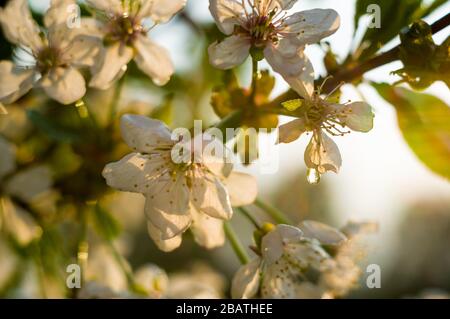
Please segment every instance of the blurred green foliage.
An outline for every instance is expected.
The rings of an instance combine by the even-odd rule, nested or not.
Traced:
[[[450,106],[445,103],[438,98],[428,94],[417,93],[407,89],[393,86],[386,84],[374,84],[373,85],[384,99],[394,106],[397,112],[399,126],[407,143],[420,160],[434,172],[450,180],[450,143]]]

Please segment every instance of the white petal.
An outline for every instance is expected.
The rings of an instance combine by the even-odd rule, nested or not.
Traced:
[[[98,10],[105,12],[112,13],[122,13],[123,11],[121,0],[87,0],[87,3],[91,6]]]
[[[210,4],[209,8],[211,13],[215,20],[218,27],[224,34],[229,35],[233,33],[235,25],[239,25],[241,20],[245,17],[245,11],[240,1],[232,0],[210,0]]]
[[[169,21],[172,17],[185,7],[187,0],[154,0],[150,1],[144,2],[139,12],[139,17],[150,17],[154,23],[165,23]]]
[[[204,172],[199,169],[195,171],[192,180],[192,194],[191,196],[192,202],[197,209],[202,212],[207,214],[212,217],[224,220],[229,220],[232,216],[233,213],[229,196],[225,186],[215,177],[211,174]]]
[[[337,146],[331,138],[326,134],[321,131],[320,133],[314,133],[314,134],[305,152],[305,162],[307,166],[312,169],[317,169],[320,174],[322,174],[328,171],[338,172],[342,164],[342,159],[339,150]]]
[[[15,147],[0,135],[0,155],[1,153],[0,162],[0,181],[6,175],[12,172],[16,167],[16,151]]]
[[[167,273],[161,268],[154,264],[148,263],[139,267],[134,276],[136,282],[139,286],[143,287],[149,296],[153,296],[157,297],[166,292],[168,288],[169,283],[169,279]]]
[[[76,34],[74,31],[76,29],[71,29],[67,27],[68,26],[64,24],[61,24],[57,25],[52,25],[47,29],[48,31],[47,37],[49,44],[49,46],[59,48],[63,48],[70,44],[71,41]]]
[[[9,194],[16,196],[24,201],[29,202],[33,201],[33,199],[49,190],[52,184],[52,173],[48,167],[43,165],[31,167],[17,173],[5,183],[5,191]]]
[[[318,241],[309,239],[303,236],[300,241],[288,243],[284,248],[286,254],[284,255],[283,259],[287,259],[287,260],[303,269],[311,268],[317,271],[322,271],[326,269],[330,265],[325,261],[331,261],[330,256],[322,247]]]
[[[93,76],[89,84],[92,87],[100,89],[107,89],[118,79],[125,73],[127,65],[133,57],[133,49],[118,43],[112,45],[105,48],[102,53],[97,64],[92,69]]]
[[[163,240],[167,240],[175,237],[180,235],[187,230],[190,226],[192,222],[192,217],[188,209],[186,214],[169,214],[162,211],[155,206],[155,202],[147,196],[145,206],[145,213],[148,221],[160,231],[160,238]]]
[[[289,43],[289,40],[281,40],[278,45],[268,45],[264,51],[264,55],[267,61],[271,66],[275,72],[279,73],[285,77],[296,77],[300,75],[305,69],[305,64],[308,60],[304,52],[304,47],[286,45],[285,43]]]
[[[25,246],[29,244],[34,240],[38,239],[42,234],[42,230],[30,213],[24,210],[20,207],[15,205],[9,198],[3,198],[2,203],[2,216],[4,221],[4,225],[2,225],[2,230],[6,231],[21,245]]]
[[[74,0],[52,0],[49,8],[46,13],[44,17],[44,25],[48,28],[53,25],[66,24],[71,20],[70,18],[74,16],[77,12],[73,9],[78,7],[73,6],[77,2]]]
[[[308,220],[301,223],[299,227],[303,232],[305,237],[314,238],[320,242],[325,245],[339,245],[345,241],[346,241],[345,235],[338,230],[325,224],[319,222],[313,221]]]
[[[108,164],[104,169],[102,174],[109,186],[121,191],[141,193],[148,193],[153,189],[155,184],[160,176],[164,167],[167,163],[167,158],[164,158],[161,154],[145,155],[136,153],[132,153],[117,162]]]
[[[300,75],[296,77],[283,77],[286,81],[294,91],[295,91],[302,97],[306,99],[310,99],[314,92],[314,68],[312,64],[309,59],[305,61],[304,68]]]
[[[282,33],[290,34],[296,38],[299,44],[311,44],[319,42],[322,39],[331,35],[337,31],[340,25],[340,19],[339,15],[335,10],[329,9],[315,9],[296,13],[288,17],[285,21],[286,26]]]
[[[356,102],[345,105],[334,105],[335,110],[338,114],[338,117],[343,125],[355,131],[362,132],[369,132],[373,127],[374,115],[371,107],[368,103],[364,102]]]
[[[261,243],[261,249],[263,258],[266,263],[270,265],[276,262],[283,255],[284,245],[292,241],[300,240],[302,236],[302,231],[298,228],[293,226],[280,224],[276,226],[276,228],[264,236]]]
[[[29,70],[17,68],[12,62],[8,61],[0,61],[0,101],[6,104],[9,104],[14,102],[25,94],[33,87],[34,79],[34,70],[32,69]]]
[[[79,34],[89,35],[90,36],[102,38],[107,30],[107,26],[106,26],[100,21],[99,20],[92,17],[81,17],[80,24],[81,22],[81,26],[79,30]]]
[[[219,219],[213,218],[203,213],[199,212],[194,208],[191,211],[193,221],[191,227],[195,240],[199,245],[208,249],[213,249],[224,245],[225,241],[225,236],[223,226],[223,221]]]
[[[298,0],[275,0],[276,3],[278,3],[280,9],[284,10],[288,10],[292,8]]]
[[[86,94],[86,84],[84,79],[78,70],[70,67],[66,68],[59,67],[52,70],[40,80],[40,85],[51,98],[63,104],[71,104],[81,99]]]
[[[221,42],[220,43],[216,42],[210,45],[208,49],[210,63],[215,67],[221,69],[230,69],[237,66],[241,64],[245,61],[248,56],[251,45],[249,40],[240,36],[235,35],[228,37]]]
[[[26,0],[13,0],[8,2],[5,8],[0,8],[0,21],[5,37],[11,42],[17,45],[25,46],[30,48],[36,52],[42,45],[42,41],[39,35],[39,28],[37,24],[33,19]]]
[[[256,179],[252,176],[248,174],[237,172],[232,172],[228,178],[223,181],[229,194],[232,206],[235,207],[243,206],[252,204],[255,200],[257,196],[258,190]]]
[[[67,47],[62,49],[62,58],[67,61],[72,65],[78,67],[89,66],[93,66],[97,61],[98,56],[102,48],[102,44],[100,39],[89,36],[83,35],[79,35],[72,39],[70,43]]]
[[[341,230],[347,237],[351,239],[355,237],[360,235],[373,233],[377,232],[379,227],[378,223],[374,222],[359,222],[349,221]]]
[[[134,45],[137,51],[135,61],[140,69],[150,77],[157,86],[162,86],[169,82],[170,78],[174,72],[174,68],[168,52],[165,48],[159,46],[153,42],[148,37],[140,35],[134,43]]]
[[[275,8],[277,11],[284,10],[288,10],[292,8],[293,6],[298,0],[254,0],[255,6],[260,10],[258,11],[264,14],[268,14],[274,10]]]
[[[120,124],[122,137],[127,145],[134,150],[144,153],[149,153],[155,150],[155,148],[170,148],[174,143],[171,139],[171,133],[168,127],[163,122],[139,115],[124,114],[121,118]]]
[[[278,142],[281,143],[290,143],[298,139],[306,130],[305,124],[303,119],[296,119],[280,126],[279,129]]]
[[[148,233],[153,240],[159,249],[165,252],[169,252],[174,250],[180,246],[182,241],[182,236],[181,234],[170,239],[165,240],[161,239],[161,231],[150,223],[149,221],[147,224]]]
[[[150,186],[150,190],[146,193],[148,205],[152,204],[154,208],[159,210],[167,214],[184,215],[188,213],[190,209],[189,204],[190,195],[186,179],[183,173],[179,173],[175,176],[169,171],[154,181],[153,186]],[[154,223],[155,227],[159,225]]]
[[[231,294],[232,298],[239,299],[249,299],[255,297],[257,294],[259,289],[260,279],[261,274],[260,267],[261,262],[260,258],[255,258],[250,262],[240,267],[234,276],[232,281]]]
[[[300,277],[300,270],[295,269],[293,265],[289,264],[288,259],[282,258],[276,262],[266,267],[262,280],[261,287],[261,297],[267,299],[292,299],[296,298],[296,287],[298,283],[303,282],[297,277]]]
[[[191,150],[194,154],[194,160],[205,165],[213,174],[219,177],[228,177],[232,170],[233,166],[233,152],[217,138],[207,133],[203,133],[195,136],[192,140],[185,143],[186,150]]]

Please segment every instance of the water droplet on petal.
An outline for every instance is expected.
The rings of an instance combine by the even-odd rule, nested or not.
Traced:
[[[315,169],[308,169],[307,172],[307,179],[308,183],[314,185],[319,183],[320,181],[320,173]]]

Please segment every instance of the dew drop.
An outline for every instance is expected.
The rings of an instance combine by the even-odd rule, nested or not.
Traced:
[[[320,181],[320,173],[315,169],[308,169],[307,172],[307,179],[308,183],[314,185],[319,183]]]

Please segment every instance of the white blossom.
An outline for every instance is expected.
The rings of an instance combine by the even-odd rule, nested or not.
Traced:
[[[312,221],[305,221],[298,227],[283,225],[274,226],[262,237],[259,256],[240,268],[234,277],[232,284],[232,298],[253,298],[259,295],[263,298],[330,298],[342,295],[354,287],[360,275],[360,270],[355,262],[355,258],[347,252],[351,251],[348,245],[352,238],[346,236],[338,230],[324,224]],[[347,246],[346,254],[340,250]]]
[[[96,34],[104,39],[105,49],[99,61],[94,70],[94,75],[90,82],[90,86],[101,89],[107,89],[126,72],[127,64],[133,59],[141,70],[151,78],[155,84],[161,86],[166,84],[174,72],[174,68],[171,60],[168,51],[151,40],[148,36],[149,31],[156,25],[168,22],[173,16],[185,6],[187,0],[154,0],[150,1],[142,0],[131,1],[109,0],[89,0],[88,3],[94,8],[101,12],[97,21],[91,23]],[[152,22],[150,27],[147,23],[148,19]]]
[[[294,0],[251,0],[247,1],[233,0],[210,0],[210,9],[218,27],[227,37],[223,41],[213,43],[209,48],[209,54],[211,65],[221,69],[230,69],[244,62],[251,52],[258,52],[263,55],[275,71],[288,78],[296,77],[307,70],[311,65],[304,51],[306,45],[318,42],[322,39],[335,33],[339,27],[340,23],[339,15],[333,9],[315,9],[291,14],[287,11],[298,1]]]
[[[314,86],[304,85],[310,81],[303,81],[304,75],[299,78],[290,82],[292,88],[299,94],[304,97],[300,105],[295,111],[300,114],[298,118],[279,127],[279,143],[290,143],[296,140],[303,134],[308,132],[312,132],[312,137],[306,149],[304,157],[307,167],[319,178],[321,174],[330,171],[337,173],[342,165],[342,159],[338,147],[329,136],[343,136],[351,132],[345,128],[359,132],[369,132],[373,127],[374,114],[370,105],[365,102],[348,102],[343,104],[339,104],[328,101],[327,98],[322,98],[319,93],[314,91]]]
[[[8,61],[0,61],[0,102],[7,104],[12,103],[27,93],[32,87],[43,89],[49,97],[63,104],[73,103],[82,98],[86,91],[85,81],[78,69],[82,67],[89,67],[94,65],[95,59],[100,49],[99,39],[83,34],[82,28],[69,28],[67,24],[68,6],[75,4],[75,0],[53,0],[49,9],[44,17],[45,30],[41,30],[37,23],[33,20],[26,0],[15,0],[9,2],[5,8],[0,10],[0,23],[7,39],[18,47],[15,63]]]
[[[185,146],[200,144],[200,149],[186,147],[188,160],[177,164],[173,159],[172,152],[179,143],[171,139],[171,132],[162,122],[141,116],[131,115],[124,115],[121,120],[122,135],[125,141],[135,152],[126,156],[118,162],[106,165],[103,173],[108,185],[119,190],[144,194],[146,199],[145,208],[149,233],[159,248],[165,251],[170,251],[180,246],[182,233],[190,228],[197,243],[207,248],[213,248],[224,244],[223,220],[229,220],[233,214],[232,205],[238,206],[247,205],[255,201],[257,190],[255,180],[250,175],[231,171],[231,165],[220,156],[211,156],[203,152],[206,146],[212,143],[223,150],[224,146],[215,139],[207,140],[206,134],[200,134],[191,141],[186,141]]]

